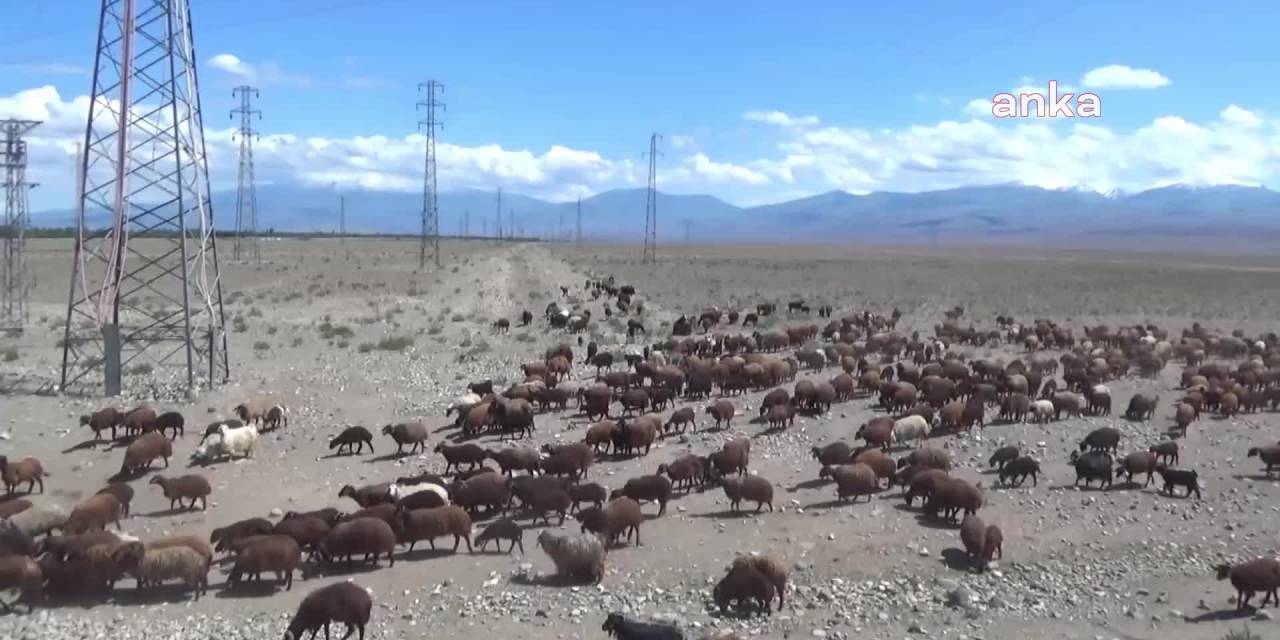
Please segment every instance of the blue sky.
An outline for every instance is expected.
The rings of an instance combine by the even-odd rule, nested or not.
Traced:
[[[1012,180],[1045,186],[1135,190],[1172,182],[1276,185],[1280,153],[1272,28],[1280,18],[1280,3],[1146,1],[841,3],[687,2],[425,2],[410,0],[192,0],[213,180],[219,187],[234,179],[229,133],[232,86],[248,82],[262,89],[261,180],[404,190],[415,188],[415,83],[430,76],[446,84],[441,188],[504,188],[553,199],[644,184],[642,152],[652,130],[666,135],[660,173],[665,191],[713,194],[738,204],[765,202],[837,189],[914,191]],[[7,21],[0,22],[0,116],[34,115],[74,127],[74,99],[88,92],[99,3],[95,0],[5,0]],[[977,102],[1016,87],[1043,89],[1049,78],[1081,90],[1088,71],[1111,67],[1110,81],[1093,88],[1104,104],[1102,119],[996,121]],[[67,185],[66,136],[50,130],[31,171],[51,186],[33,200],[54,207]]]

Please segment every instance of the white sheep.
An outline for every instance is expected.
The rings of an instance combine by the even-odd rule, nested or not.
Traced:
[[[388,490],[388,494],[393,501],[398,501],[410,495],[423,491],[431,491],[441,498],[444,505],[449,505],[450,501],[448,492],[445,488],[433,483],[424,482],[419,484],[409,485],[391,484]]]
[[[1047,423],[1052,419],[1055,413],[1053,403],[1049,400],[1043,399],[1033,401],[1031,407],[1031,411],[1037,423]]]
[[[897,443],[902,443],[913,440],[921,441],[927,437],[930,431],[930,427],[928,423],[922,416],[916,415],[910,415],[897,420],[894,425],[893,432],[893,441]]]
[[[54,530],[63,530],[67,523],[69,513],[65,507],[54,503],[43,503],[34,505],[8,518],[9,522],[32,538],[49,533]]]
[[[219,429],[223,451],[230,457],[253,458],[259,434],[258,430],[251,425],[233,429],[223,424]]]
[[[555,564],[557,575],[581,580],[589,580],[593,583],[598,583],[603,579],[605,567],[606,550],[599,537],[590,533],[561,536],[553,534],[548,530],[544,530],[538,536],[537,543]]]

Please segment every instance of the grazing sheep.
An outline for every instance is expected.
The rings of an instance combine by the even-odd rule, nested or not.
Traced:
[[[232,411],[244,424],[261,424],[270,408],[278,404],[276,401],[266,396],[253,396],[246,401],[234,407]]]
[[[331,451],[337,447],[337,454],[342,455],[344,448],[348,454],[356,455],[362,453],[364,446],[368,445],[372,453],[376,452],[373,446],[373,436],[367,429],[361,426],[352,426],[344,429],[335,437],[330,440],[328,447]]]
[[[226,526],[215,528],[210,535],[209,542],[215,545],[215,551],[227,551],[231,545],[244,538],[256,535],[267,535],[272,532],[273,526],[271,522],[263,518],[255,517],[234,522]]]
[[[674,411],[663,427],[662,432],[664,436],[674,432],[682,434],[685,432],[687,426],[692,427],[693,432],[697,432],[696,421],[696,413],[692,407],[684,407]]]
[[[406,444],[411,445],[410,454],[420,451],[426,452],[426,444],[429,434],[429,428],[422,422],[417,421],[406,423],[401,423],[393,425],[389,424],[383,427],[382,434],[390,437],[397,445],[397,455],[403,454],[403,448]]]
[[[831,478],[835,481],[838,499],[842,502],[851,496],[856,503],[857,496],[866,495],[871,502],[870,496],[880,490],[879,478],[873,468],[863,463],[856,463],[833,466],[824,466],[820,472],[819,478]]]
[[[1195,470],[1177,469],[1170,469],[1165,464],[1156,465],[1155,472],[1161,475],[1164,484],[1163,491],[1169,495],[1174,496],[1174,488],[1180,486],[1186,489],[1185,497],[1189,498],[1194,491],[1197,499],[1201,498],[1198,480],[1198,474]]]
[[[767,479],[754,475],[748,475],[741,477],[726,477],[721,479],[721,486],[730,502],[730,509],[737,514],[741,503],[744,499],[757,502],[756,513],[760,512],[763,506],[767,505],[772,513],[773,486]]]
[[[180,579],[185,587],[194,591],[195,600],[208,589],[209,560],[190,548],[183,546],[176,546],[157,549],[147,549],[141,542],[129,542],[114,550],[113,557],[120,569],[135,577],[139,589],[161,584],[167,580]]]
[[[1020,450],[1017,446],[1012,445],[999,448],[993,454],[989,460],[989,466],[1002,470],[1011,461],[1018,458],[1020,454]]]
[[[399,542],[408,542],[411,553],[417,541],[427,540],[432,550],[435,550],[434,538],[451,534],[454,538],[453,552],[457,552],[460,541],[466,541],[468,551],[472,552],[471,535],[472,522],[465,510],[455,505],[450,505],[429,509],[416,509],[409,511],[400,511],[398,526]]]
[[[1013,486],[1021,486],[1029,475],[1033,479],[1033,486],[1038,486],[1038,476],[1040,472],[1040,463],[1030,456],[1023,455],[1009,462],[1002,467],[999,472],[999,481],[1004,484],[1013,479]]]
[[[985,536],[987,531],[987,527],[980,517],[974,514],[964,516],[960,526],[959,533],[967,556],[970,560],[981,557],[986,545]]]
[[[542,530],[537,539],[538,546],[545,552],[555,565],[557,575],[566,578],[588,581],[593,584],[599,584],[604,577],[606,556],[606,550],[600,539],[596,535],[589,533],[574,535],[557,535],[548,530]]]
[[[899,443],[905,443],[913,440],[919,442],[924,440],[928,437],[930,430],[928,422],[922,417],[918,415],[911,415],[898,419],[894,424],[892,437],[894,442]]]
[[[511,543],[508,553],[512,552],[518,545],[523,555],[525,551],[523,545],[523,528],[511,518],[503,518],[492,522],[476,536],[474,542],[482,552],[490,541],[494,541],[500,553],[500,542],[507,539]]]
[[[79,419],[80,425],[88,427],[94,432],[94,441],[102,441],[101,432],[107,429],[111,429],[111,440],[115,440],[117,436],[117,428],[123,424],[124,414],[118,408],[109,407],[98,410],[89,415],[82,415]]]
[[[459,472],[461,464],[467,464],[470,470],[482,465],[487,456],[484,448],[472,443],[467,443],[459,445],[449,445],[441,442],[434,448],[434,452],[442,455],[446,461],[445,474],[452,469]]]
[[[1080,452],[1092,451],[1111,452],[1113,455],[1118,449],[1118,445],[1122,435],[1118,430],[1110,427],[1103,427],[1090,432],[1079,445]]]
[[[1253,447],[1247,450],[1247,457],[1258,457],[1265,465],[1265,473],[1270,477],[1273,471],[1273,466],[1280,465],[1280,445],[1269,445],[1260,447]]]
[[[261,573],[268,572],[274,573],[278,582],[283,584],[286,590],[291,590],[294,571],[301,565],[302,557],[301,545],[294,539],[285,535],[272,534],[253,536],[242,539],[232,567],[227,578],[227,588],[233,588],[239,584],[245,576],[250,576],[255,581],[261,581]]]
[[[779,558],[771,554],[754,554],[742,555],[734,559],[733,566],[742,565],[749,565],[767,577],[774,586],[778,599],[778,610],[781,611],[785,603],[785,597],[789,576],[787,565]]]
[[[722,615],[727,613],[729,606],[735,602],[738,603],[737,609],[741,611],[749,611],[753,603],[758,612],[764,615],[770,615],[772,602],[776,594],[776,590],[769,578],[750,564],[739,564],[735,563],[713,589],[713,598]]]
[[[129,517],[131,502],[135,494],[134,490],[130,485],[123,483],[111,482],[105,487],[99,490],[97,494],[109,494],[115,496],[122,506],[123,510],[123,517]]]
[[[854,451],[852,447],[843,441],[838,441],[822,447],[812,447],[812,454],[814,459],[824,466],[834,466],[848,463],[852,456]]]
[[[1172,440],[1168,440],[1149,447],[1148,451],[1156,455],[1159,461],[1173,464],[1177,464],[1179,460],[1179,447],[1177,441]],[[1280,460],[1279,456],[1276,460]]]
[[[148,483],[161,486],[165,498],[170,499],[170,510],[176,505],[181,508],[194,509],[197,499],[201,504],[201,510],[207,509],[207,498],[213,489],[207,479],[200,475],[192,474],[170,479],[160,475],[153,476]],[[182,504],[187,498],[191,501],[189,506]]]
[[[350,498],[363,508],[368,508],[380,504],[387,504],[394,503],[396,499],[391,493],[391,483],[379,483],[371,485],[367,485],[357,488],[351,485],[344,485],[338,492],[339,499],[345,497]]]
[[[895,461],[882,451],[873,448],[864,450],[857,454],[851,459],[850,463],[861,463],[871,467],[875,472],[878,479],[886,479],[888,488],[892,486],[894,480],[896,465]]]
[[[316,553],[331,565],[337,558],[342,558],[349,562],[354,555],[363,555],[366,562],[371,558],[375,564],[382,553],[386,553],[390,566],[394,566],[394,558],[393,554],[396,541],[395,533],[387,522],[378,518],[362,517],[338,523],[317,546]]]
[[[120,471],[120,476],[125,476],[143,469],[149,469],[153,461],[158,458],[162,458],[166,469],[169,464],[169,459],[173,454],[172,442],[159,433],[152,431],[143,434],[137,438],[127,447]]]
[[[69,514],[65,508],[55,503],[41,503],[8,518],[8,522],[32,538],[47,534],[54,530],[64,530],[67,525]]]
[[[1254,594],[1260,591],[1266,594],[1261,604],[1264,608],[1269,600],[1273,600],[1280,605],[1280,560],[1268,557],[1249,561],[1235,565],[1221,564],[1216,567],[1217,580],[1229,579],[1238,592],[1236,611],[1244,611]]]
[[[928,516],[935,518],[941,514],[944,518],[954,521],[961,512],[965,515],[970,515],[976,513],[983,503],[981,490],[964,479],[956,478],[950,478],[937,484],[925,504],[924,511]]]
[[[118,529],[123,510],[121,503],[115,496],[108,494],[97,494],[83,501],[72,510],[65,529],[67,534],[78,534],[93,531],[103,530],[110,524],[114,523]]]
[[[46,475],[39,460],[32,456],[11,464],[6,456],[0,455],[0,476],[3,480],[7,494],[12,495],[20,484],[27,483],[27,494],[31,494],[38,483],[40,493],[44,493],[43,477]]]
[[[359,640],[364,640],[366,627],[370,621],[372,606],[372,599],[368,590],[351,582],[338,582],[318,589],[307,595],[300,604],[285,633],[284,640],[301,640],[303,634],[310,630],[313,639],[322,627],[328,640],[331,622],[342,622],[346,627],[344,640],[357,631]]]
[[[621,489],[611,492],[610,498],[615,499],[622,496],[631,498],[642,504],[646,502],[657,502],[660,508],[658,514],[660,516],[664,515],[666,506],[672,495],[672,483],[667,477],[660,475],[645,475],[635,478],[629,479]]]
[[[0,556],[0,591],[15,589],[20,592],[19,598],[14,604],[25,601],[29,611],[34,611],[34,601],[39,598],[43,589],[44,575],[35,560],[24,555]],[[12,604],[0,601],[0,606],[7,612],[12,612]]]
[[[171,411],[160,414],[156,419],[155,424],[156,430],[163,434],[166,430],[173,431],[168,437],[173,440],[182,435],[185,435],[185,417],[179,412]]]
[[[634,621],[626,618],[620,613],[614,612],[608,614],[601,628],[608,635],[614,637],[618,640],[684,640],[684,635],[677,627],[667,624]]]
[[[619,420],[617,429],[613,434],[613,449],[615,454],[630,455],[637,455],[640,449],[644,450],[643,455],[647,455],[661,430],[662,420],[661,415],[654,413],[649,413],[634,419],[629,423],[624,420]]]
[[[1143,487],[1147,486],[1151,483],[1158,461],[1156,454],[1147,451],[1131,453],[1121,460],[1115,471],[1116,475],[1126,475],[1126,482],[1133,482],[1133,477],[1144,473],[1148,475]]]

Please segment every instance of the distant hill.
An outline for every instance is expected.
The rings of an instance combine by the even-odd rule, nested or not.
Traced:
[[[803,242],[982,240],[1081,241],[1104,236],[1127,237],[1141,234],[1171,237],[1201,236],[1280,239],[1280,194],[1265,188],[1237,186],[1192,187],[1177,185],[1133,193],[1104,194],[1082,189],[1051,190],[1016,184],[1003,184],[914,193],[878,192],[860,195],[834,191],[790,201],[743,208],[706,195],[658,194],[659,236],[673,242],[683,238],[685,220],[691,221],[694,240],[758,240]],[[258,189],[259,228],[286,231],[332,231],[338,228],[338,194],[330,189],[265,184]],[[350,232],[413,233],[420,225],[421,196],[413,193],[349,191],[345,194],[347,227]],[[593,239],[638,240],[644,229],[645,189],[610,190],[582,200],[583,234]],[[502,201],[504,233],[512,211],[525,235],[552,237],[559,231],[573,233],[576,202],[551,202],[503,191]],[[464,214],[469,212],[469,233],[493,232],[496,196],[492,191],[466,190],[440,194],[441,232],[458,234]],[[220,230],[233,227],[235,192],[216,192],[214,206]],[[32,222],[39,227],[71,226],[75,217],[68,211],[36,213]],[[100,215],[89,224],[103,224]]]

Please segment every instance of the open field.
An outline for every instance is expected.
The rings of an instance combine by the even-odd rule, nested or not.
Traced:
[[[775,485],[774,512],[734,514],[718,487],[680,496],[658,520],[647,504],[641,545],[612,549],[601,585],[552,586],[525,579],[552,571],[527,517],[523,554],[459,553],[398,550],[395,566],[335,572],[309,568],[291,590],[223,590],[225,564],[210,572],[210,592],[196,603],[174,589],[139,594],[126,578],[108,600],[39,606],[36,613],[0,616],[0,636],[14,638],[279,637],[300,600],[316,587],[349,577],[373,591],[375,602],[370,638],[457,637],[597,638],[606,612],[676,620],[693,639],[712,629],[734,630],[747,637],[907,638],[1218,638],[1246,624],[1263,638],[1280,635],[1280,622],[1235,614],[1231,584],[1215,580],[1213,565],[1275,554],[1280,488],[1245,450],[1280,440],[1280,413],[1266,410],[1223,418],[1205,414],[1181,440],[1181,466],[1198,470],[1203,499],[1172,497],[1120,481],[1107,491],[1075,489],[1068,454],[1089,431],[1107,425],[1122,431],[1121,456],[1163,439],[1172,424],[1183,362],[1174,359],[1153,379],[1130,375],[1110,381],[1114,413],[1042,424],[992,424],[965,434],[932,436],[928,444],[951,452],[956,476],[983,483],[982,519],[1004,529],[1004,557],[984,574],[967,569],[956,527],[933,521],[904,506],[897,487],[853,504],[840,504],[810,454],[811,447],[853,438],[859,426],[884,413],[870,396],[851,399],[775,433],[755,418],[765,389],[731,397],[739,412],[730,429],[716,432],[702,410],[711,400],[679,400],[699,410],[698,432],[661,439],[646,457],[597,460],[588,478],[614,488],[688,451],[705,456],[733,437],[751,438],[751,470]],[[578,301],[595,316],[583,338],[618,353],[626,348],[626,317],[643,320],[651,343],[667,339],[673,319],[714,305],[747,311],[766,301],[780,305],[760,331],[827,320],[784,312],[790,298],[834,306],[836,318],[861,311],[904,313],[897,330],[931,337],[945,310],[964,305],[963,323],[992,330],[996,314],[1051,319],[1081,336],[1083,326],[1154,323],[1176,337],[1195,321],[1223,334],[1275,332],[1280,310],[1280,260],[975,249],[935,253],[913,248],[745,247],[663,248],[657,267],[640,265],[638,247],[446,243],[442,273],[417,273],[417,243],[353,239],[264,242],[260,265],[222,260],[234,380],[190,402],[148,397],[148,381],[167,373],[130,376],[120,407],[146,403],[187,416],[169,474],[184,468],[205,427],[253,392],[277,393],[291,408],[289,427],[262,435],[255,459],[192,468],[214,484],[207,511],[175,512],[146,478],[133,481],[137,496],[122,529],[145,540],[177,532],[207,536],[213,528],[245,518],[332,506],[355,509],[337,490],[445,468],[439,454],[397,456],[381,425],[420,418],[433,427],[429,446],[458,438],[444,409],[472,381],[491,378],[502,388],[521,379],[518,364],[540,360],[547,347],[578,338],[548,327],[541,311],[551,302]],[[124,447],[93,442],[76,417],[114,401],[27,393],[56,372],[71,257],[66,241],[32,240],[31,263],[38,278],[28,332],[0,343],[14,358],[0,357],[0,453],[12,459],[35,455],[49,472],[42,500],[71,506],[95,492],[119,467]],[[767,618],[722,617],[711,608],[710,590],[737,553],[773,551],[793,566],[786,607]],[[986,467],[992,451],[1010,443],[1041,461],[1043,486],[1003,487]],[[645,311],[607,319],[583,288],[589,276],[610,277],[635,286]],[[538,413],[533,444],[580,440],[589,422],[578,410]],[[347,424],[374,430],[377,453],[334,457],[325,442]],[[1152,420],[1132,423],[1121,417],[1130,398],[1141,391],[1160,395]],[[968,358],[1029,358],[1020,345],[953,346]],[[841,372],[830,365],[796,377],[826,380]],[[489,325],[501,316],[513,320],[510,333],[495,333]],[[572,378],[591,379],[596,369],[575,362]],[[516,318],[526,308],[536,316],[531,327],[519,327]],[[718,332],[753,331],[720,325]]]

